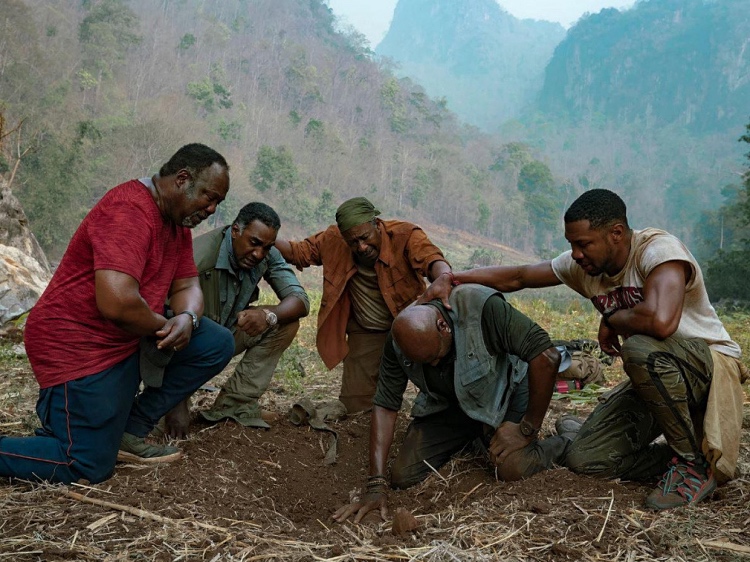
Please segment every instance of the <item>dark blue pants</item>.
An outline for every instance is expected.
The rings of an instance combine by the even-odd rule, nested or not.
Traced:
[[[145,437],[162,416],[222,370],[233,356],[234,344],[231,332],[208,319],[204,318],[185,349],[175,353],[165,370],[162,388],[147,388],[138,395],[140,381],[138,352],[102,372],[41,390],[37,405],[37,412],[42,426],[33,437],[0,437],[0,475],[70,484],[84,478],[92,483],[102,482],[112,475],[122,434],[126,431],[137,436]]]

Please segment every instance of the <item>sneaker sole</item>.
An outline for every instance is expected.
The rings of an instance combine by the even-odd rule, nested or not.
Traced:
[[[154,464],[174,462],[182,457],[182,452],[180,451],[167,455],[156,457],[142,457],[125,451],[119,450],[117,456],[117,461],[122,462],[128,462],[140,464]]]

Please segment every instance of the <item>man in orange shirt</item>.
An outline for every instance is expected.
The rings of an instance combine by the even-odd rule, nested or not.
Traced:
[[[301,269],[314,265],[323,267],[324,287],[318,319],[317,348],[326,366],[331,369],[343,361],[343,377],[340,398],[349,413],[370,410],[376,386],[382,349],[394,318],[426,289],[425,277],[432,281],[442,274],[452,271],[439,248],[434,245],[419,226],[403,221],[378,219],[380,212],[365,197],[356,197],[345,202],[336,210],[336,224],[299,242],[276,239],[276,246],[286,260]]]

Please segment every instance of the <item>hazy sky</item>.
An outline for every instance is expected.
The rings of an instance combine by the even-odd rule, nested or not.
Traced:
[[[498,0],[499,4],[507,11],[516,17],[523,19],[528,18],[552,21],[557,21],[567,28],[586,12],[595,13],[606,7],[624,8],[632,6],[636,0]],[[397,0],[325,0],[334,12],[345,23],[351,24],[368,38],[373,49],[382,40],[389,26]]]

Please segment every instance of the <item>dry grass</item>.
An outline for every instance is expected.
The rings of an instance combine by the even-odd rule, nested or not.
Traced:
[[[744,476],[722,487],[712,502],[656,514],[640,507],[643,491],[616,482],[581,480],[562,468],[544,474],[545,481],[559,481],[561,493],[529,503],[541,475],[515,486],[489,489],[481,483],[466,487],[477,464],[460,457],[422,484],[415,492],[433,500],[451,498],[446,508],[416,516],[421,525],[419,531],[402,539],[391,535],[390,522],[334,525],[323,519],[313,534],[315,540],[302,539],[289,518],[267,503],[253,523],[224,517],[205,521],[199,505],[164,506],[157,511],[142,510],[111,496],[107,484],[65,487],[21,482],[0,485],[0,560],[79,560],[83,561],[170,560],[250,561],[259,560],[307,561],[389,560],[398,561],[487,561],[568,560],[620,562],[651,561],[737,561],[750,559],[750,481]],[[336,395],[339,374],[325,372],[314,351],[314,314],[305,321],[291,358],[286,358],[266,400],[282,407],[304,394]],[[4,340],[0,348],[0,433],[27,434],[35,426],[34,407],[37,391],[24,357],[15,354],[10,343]],[[558,338],[591,338],[597,319],[585,304],[572,300],[567,307],[553,308],[541,301],[514,300],[516,304]],[[750,350],[750,318],[743,316],[725,317],[730,332],[745,348]],[[750,411],[746,411],[740,465],[743,475],[750,475]],[[611,383],[619,375],[615,366],[607,370]],[[556,410],[571,408],[564,399],[554,404]],[[5,531],[12,521],[14,530],[10,539]]]

